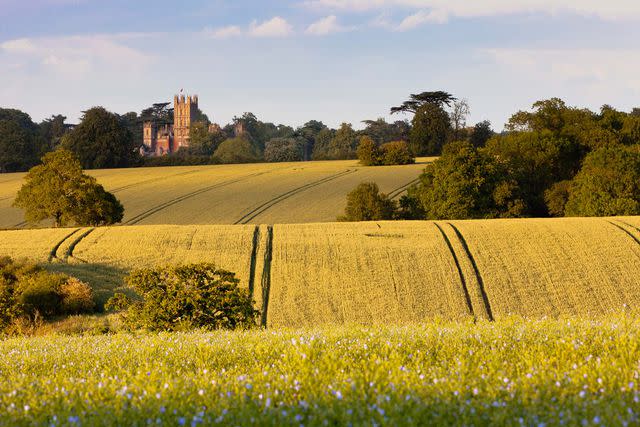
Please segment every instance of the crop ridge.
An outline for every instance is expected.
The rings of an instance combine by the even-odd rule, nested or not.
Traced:
[[[462,233],[458,229],[458,228],[451,223],[447,223],[453,230],[457,237],[467,257],[470,262],[474,272],[478,285],[479,290],[487,317],[489,321],[493,321],[494,319],[489,299],[486,292],[483,279],[476,262]]]
[[[470,314],[476,322],[476,317],[465,277],[461,267],[460,262],[457,256],[449,238],[444,231],[440,225],[434,222],[435,227],[436,227],[442,236],[445,242],[454,261],[457,270],[461,285],[465,298],[466,303]]]
[[[225,181],[219,183],[204,187],[155,206],[123,222],[123,225],[133,225],[138,223],[143,220],[168,207],[209,191],[239,182],[240,182],[249,178],[261,175],[268,173],[268,171],[246,175],[242,177]]]
[[[64,256],[64,261],[67,262],[68,258],[73,257],[73,250],[74,252],[76,246],[86,237],[95,230],[95,227],[91,227],[81,234],[71,243]]]
[[[265,202],[253,209],[233,223],[236,224],[246,224],[278,203],[291,197],[308,189],[339,178],[346,175],[357,172],[356,170],[347,170],[341,172],[290,190],[275,197]]]
[[[260,227],[255,225],[253,234],[251,255],[249,276],[248,283],[249,294],[253,299],[255,284],[255,279],[257,259],[259,241],[260,231]]]
[[[271,282],[271,264],[273,253],[273,227],[269,225],[266,228],[266,234],[264,258],[264,263],[261,280],[262,294],[261,327],[267,327],[267,320],[269,299]]]
[[[78,232],[81,228],[76,228],[71,232],[58,241],[51,250],[49,254],[48,261],[50,263],[55,259],[59,259],[57,256],[57,252],[61,245],[68,239],[73,235]]]
[[[155,183],[161,181],[167,180],[168,179],[200,172],[199,170],[189,170],[191,171],[180,172],[182,173],[168,174],[160,177],[156,177],[147,179],[129,184],[111,189],[110,192],[115,193],[140,186],[149,183]]]

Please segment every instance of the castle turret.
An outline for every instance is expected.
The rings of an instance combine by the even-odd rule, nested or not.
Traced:
[[[172,147],[174,151],[182,147],[189,145],[189,132],[192,119],[195,118],[198,107],[198,99],[197,95],[189,96],[182,95],[178,96],[174,96],[174,147]]]

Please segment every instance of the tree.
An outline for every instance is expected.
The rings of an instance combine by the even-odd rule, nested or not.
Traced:
[[[118,200],[110,193],[106,192],[96,179],[83,173],[81,165],[77,157],[68,150],[58,150],[47,154],[42,159],[42,164],[32,168],[25,177],[25,183],[19,191],[14,202],[14,206],[25,210],[25,218],[28,222],[37,223],[48,218],[52,218],[56,227],[63,226],[72,223],[83,226],[95,226],[113,224],[122,220],[124,209]]]
[[[380,148],[382,159],[381,163],[385,165],[403,165],[415,163],[415,159],[411,152],[407,143],[403,141],[394,141],[383,144]]]
[[[316,135],[313,149],[312,154],[312,160],[324,160],[329,159],[329,151],[331,143],[335,135],[335,131],[328,128],[324,128]]]
[[[356,157],[356,150],[358,141],[356,133],[350,124],[346,123],[342,123],[340,128],[336,131],[335,135],[331,141],[328,154],[330,159],[351,159]]]
[[[377,145],[370,136],[362,136],[358,145],[357,150],[357,156],[361,164],[365,166],[372,166],[379,165],[381,161],[381,156]]]
[[[305,143],[304,152],[304,160],[309,160],[312,155],[315,143],[316,138],[320,131],[321,131],[327,127],[320,121],[314,120],[310,120],[301,127],[296,130],[295,135],[303,139]]]
[[[573,181],[565,211],[566,216],[597,216],[636,215],[640,214],[640,152],[637,147],[632,148],[618,147],[603,147],[587,155],[582,168]]]
[[[304,157],[305,142],[303,140],[294,138],[273,138],[266,143],[264,154],[264,157],[267,162],[287,162],[302,161]]]
[[[388,142],[400,140],[408,141],[410,126],[407,121],[396,121],[392,123],[387,123],[383,118],[379,118],[376,120],[364,120],[363,122],[366,126],[361,134],[371,137],[376,143],[378,145]]]
[[[467,100],[465,99],[454,101],[452,110],[449,114],[451,123],[453,130],[452,136],[454,141],[462,140],[463,138],[462,132],[466,126],[466,121],[467,117],[470,113],[470,108]]]
[[[44,143],[42,152],[39,155],[43,155],[47,152],[56,149],[59,145],[63,136],[70,130],[70,125],[66,124],[65,122],[67,118],[63,115],[52,115],[51,117],[42,121],[39,125],[39,131]]]
[[[117,114],[112,113],[101,107],[94,107],[84,113],[80,124],[62,138],[62,147],[71,151],[77,155],[84,168],[113,168],[130,166],[136,163],[139,157],[132,133],[126,126]]]
[[[491,128],[491,123],[486,120],[481,122],[480,122],[475,125],[469,139],[472,145],[477,148],[484,147],[487,142],[494,134],[493,130]]]
[[[418,200],[426,219],[457,219],[511,217],[522,216],[525,204],[518,197],[517,183],[509,178],[504,166],[492,157],[478,150],[466,141],[447,144],[440,158],[426,167],[417,186],[409,189],[408,197]],[[411,200],[405,200],[405,205],[411,205]]]
[[[436,105],[442,107],[443,105],[450,106],[452,102],[456,101],[455,97],[448,93],[443,91],[436,91],[434,92],[423,92],[419,94],[411,94],[410,99],[399,106],[391,108],[391,114],[402,112],[416,113],[424,106],[428,104]]]
[[[124,320],[133,328],[170,331],[178,329],[201,328],[210,330],[223,328],[228,329],[255,327],[258,313],[253,307],[253,301],[247,290],[239,287],[239,282],[234,273],[218,269],[212,264],[200,263],[191,265],[159,267],[152,269],[134,270],[126,279],[126,283],[141,296],[142,300],[131,304]]]
[[[561,217],[565,216],[565,210],[570,194],[572,183],[570,180],[564,180],[556,183],[544,193],[544,199],[546,203],[549,214],[554,217]]]
[[[213,160],[221,163],[247,163],[258,162],[261,158],[259,151],[249,139],[246,135],[234,138],[228,139],[221,143],[214,153]]]
[[[209,125],[203,121],[197,121],[195,122],[191,122],[190,129],[190,137],[189,146],[181,148],[179,151],[187,150],[185,154],[199,156],[212,156],[220,144],[226,139],[226,135],[222,131],[216,132],[209,132]]]
[[[448,115],[441,105],[434,103],[427,103],[418,109],[412,120],[412,127],[409,138],[409,145],[415,156],[432,156],[439,155],[451,132],[451,123]]]
[[[38,133],[38,128],[36,124],[32,122],[30,116],[21,111],[13,109],[4,109],[0,108],[0,173],[22,171],[26,170],[37,163],[41,145]]]
[[[370,182],[366,182],[360,184],[347,195],[347,205],[345,209],[345,215],[337,219],[344,221],[364,221],[387,220],[393,219],[396,206],[394,201],[390,200],[386,195],[380,192],[377,184]]]

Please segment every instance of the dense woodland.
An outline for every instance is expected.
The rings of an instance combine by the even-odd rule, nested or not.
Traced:
[[[209,132],[209,118],[200,111],[191,127],[191,146],[174,154],[157,158],[142,158],[138,152],[142,142],[142,122],[152,119],[160,123],[171,123],[173,115],[168,103],[155,104],[139,113],[116,114],[98,106],[85,111],[79,124],[71,127],[64,116],[56,115],[36,125],[25,112],[0,108],[0,172],[24,171],[39,163],[43,155],[58,148],[65,148],[76,154],[84,168],[112,168],[133,166],[352,159],[359,158],[363,165],[410,164],[416,156],[441,156],[438,160],[427,166],[418,183],[397,205],[384,200],[384,195],[371,194],[375,186],[363,187],[350,196],[349,205],[383,203],[384,207],[367,210],[359,207],[352,216],[347,212],[344,219],[419,219],[621,215],[640,213],[640,108],[625,113],[605,104],[598,112],[569,106],[557,98],[536,102],[530,110],[516,112],[497,135],[487,120],[468,127],[469,105],[446,92],[417,93],[400,105],[391,108],[391,113],[408,114],[412,120],[398,120],[390,123],[382,119],[364,121],[363,130],[355,130],[351,124],[344,123],[337,129],[331,129],[319,121],[311,120],[299,128],[262,122],[253,113],[245,113],[217,131]]]

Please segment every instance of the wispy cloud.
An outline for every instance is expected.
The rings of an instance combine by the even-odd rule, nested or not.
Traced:
[[[426,23],[442,23],[453,17],[466,18],[487,17],[514,14],[524,14],[539,13],[551,15],[556,15],[566,13],[587,16],[591,16],[610,21],[635,20],[640,20],[640,2],[636,0],[613,0],[609,1],[593,0],[566,0],[562,2],[555,0],[490,0],[480,1],[458,0],[306,0],[302,4],[310,8],[321,11],[361,12],[380,11],[380,10],[409,13],[398,25],[391,25],[387,27],[399,30],[411,29]]]
[[[305,32],[307,34],[320,36],[332,34],[341,32],[350,31],[354,29],[353,27],[348,27],[340,25],[338,22],[337,16],[333,15],[330,15],[315,22],[308,26]]]
[[[261,23],[254,20],[251,24],[248,33],[250,36],[257,37],[285,37],[294,33],[293,28],[284,18],[277,16],[269,20]]]
[[[212,38],[219,39],[225,39],[242,36],[243,32],[239,26],[231,25],[232,26],[227,26],[214,29],[204,29],[204,34]]]

